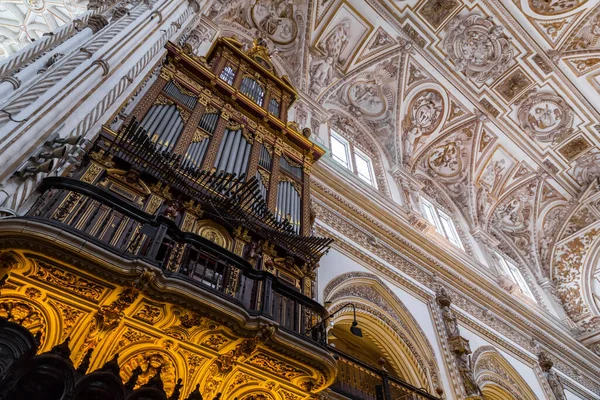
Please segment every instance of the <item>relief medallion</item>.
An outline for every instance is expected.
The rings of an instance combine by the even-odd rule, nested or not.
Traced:
[[[509,40],[504,34],[501,26],[496,25],[490,20],[477,15],[470,15],[462,19],[458,18],[449,24],[449,34],[444,40],[443,46],[454,65],[455,70],[481,83],[498,76],[508,67],[513,55]]]
[[[543,15],[556,15],[565,13],[579,7],[584,4],[588,0],[528,0],[529,6],[531,10],[538,14]]]
[[[253,23],[275,43],[285,45],[292,43],[296,39],[298,32],[298,26],[294,19],[294,12],[292,4],[284,0],[276,0],[268,3],[258,2],[251,7],[251,16]]]
[[[361,113],[371,117],[377,117],[383,115],[387,108],[386,101],[382,91],[381,82],[377,79],[372,80],[364,81],[365,80],[359,81],[351,85],[348,91],[348,100],[353,106],[359,109]]]
[[[523,102],[520,107],[518,113],[519,122],[526,132],[536,139],[543,142],[550,142],[569,133],[571,130],[573,122],[573,111],[560,97],[549,94],[534,94]]]

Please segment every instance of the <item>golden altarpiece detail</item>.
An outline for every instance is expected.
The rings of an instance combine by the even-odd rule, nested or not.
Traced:
[[[2,398],[35,398],[35,389],[26,384],[32,376],[46,377],[52,390],[73,393],[74,398],[97,395],[103,398],[285,400],[311,399],[335,380],[336,362],[323,344],[323,320],[328,314],[314,299],[315,268],[332,240],[311,236],[310,178],[311,166],[325,151],[308,139],[310,132],[300,132],[296,123],[287,120],[287,112],[297,95],[287,78],[276,75],[266,48],[258,39],[247,52],[235,39],[218,39],[206,58],[193,57],[188,47],[167,43],[168,58],[159,76],[118,131],[104,127],[83,163],[67,176],[44,179],[40,196],[27,215],[24,232],[5,239],[0,259],[0,331],[22,328],[20,346],[25,354],[10,367],[0,362],[0,373],[8,373],[7,385],[0,390]]]

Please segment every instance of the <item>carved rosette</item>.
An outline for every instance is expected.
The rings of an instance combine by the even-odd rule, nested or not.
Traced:
[[[513,55],[509,39],[504,35],[502,27],[494,24],[490,18],[484,18],[478,15],[471,14],[462,19],[458,18],[449,24],[449,32],[443,43],[443,47],[446,51],[450,60],[454,63],[455,70],[480,83],[497,77],[506,70]]]

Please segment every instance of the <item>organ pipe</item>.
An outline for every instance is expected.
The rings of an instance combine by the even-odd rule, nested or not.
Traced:
[[[276,204],[276,213],[279,220],[288,219],[290,223],[293,227],[295,232],[299,234],[300,232],[301,210],[301,198],[299,193],[294,186],[292,182],[286,181],[281,181],[278,185],[277,199]]]
[[[240,88],[240,92],[246,95],[252,99],[257,104],[262,106],[264,98],[264,91],[261,85],[253,79],[248,77],[244,77],[241,84]]]
[[[242,134],[242,129],[232,130],[226,128],[224,137],[220,144],[214,166],[217,171],[222,171],[239,175],[246,172],[248,162],[251,149],[251,145]]]
[[[198,125],[200,128],[211,134],[213,133],[215,129],[219,119],[219,113],[217,112],[206,112],[202,117]]]
[[[182,93],[178,87],[177,87],[173,81],[169,81],[164,87],[163,92],[168,95],[179,103],[186,106],[188,109],[193,110],[197,103],[198,99],[197,97],[189,95]]]
[[[147,130],[148,134],[152,141],[165,150],[172,150],[175,144],[183,130],[185,124],[181,116],[179,111],[175,105],[153,105],[141,122],[141,126]]]
[[[267,188],[264,184],[262,179],[262,175],[257,170],[256,175],[256,177],[258,182],[260,193],[263,199],[267,199]]]
[[[259,158],[259,165],[265,169],[267,170],[271,170],[272,162],[272,158],[269,152],[266,147],[262,143],[261,146]]]

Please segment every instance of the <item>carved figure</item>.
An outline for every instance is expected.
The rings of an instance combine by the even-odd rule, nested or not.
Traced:
[[[251,243],[250,246],[246,259],[253,267],[256,267],[257,263],[258,262],[263,258],[262,253],[263,240],[262,239]]]
[[[415,144],[422,135],[423,133],[421,129],[418,126],[414,125],[410,128],[409,128],[405,135],[403,143],[403,160],[406,165],[409,161],[414,151]]]
[[[538,362],[541,368],[556,399],[557,400],[566,400],[566,397],[563,386],[556,372],[552,369],[553,365],[553,362],[545,351],[541,351],[538,355]]]
[[[449,307],[442,307],[441,312],[442,310],[442,316],[445,327],[449,338],[452,338],[460,335],[460,333],[457,322],[457,318],[453,314]]]
[[[459,372],[460,373],[467,396],[481,395],[481,391],[474,377],[473,370],[472,372],[471,357],[466,354],[462,354],[456,357],[457,365]]]
[[[334,61],[332,57],[329,56],[320,60],[314,60],[310,67],[311,77],[312,77],[310,89],[314,94],[318,94],[320,90],[327,86],[333,77],[333,65]]]
[[[320,46],[326,53],[330,57],[337,63],[343,63],[343,60],[340,59],[343,52],[348,43],[348,38],[351,26],[350,20],[346,18],[336,25],[328,34],[325,38],[324,41]]]

